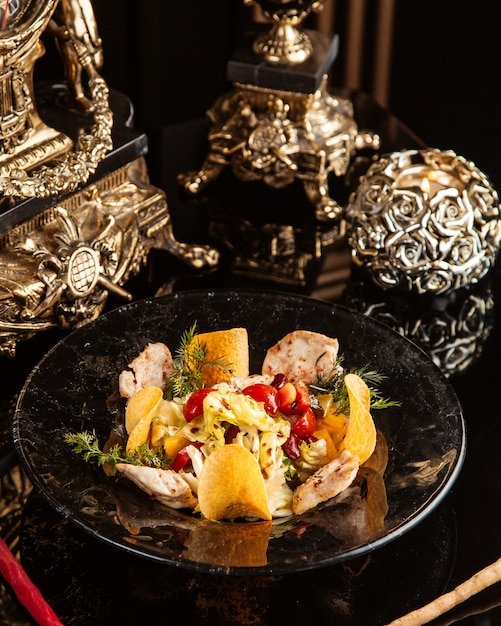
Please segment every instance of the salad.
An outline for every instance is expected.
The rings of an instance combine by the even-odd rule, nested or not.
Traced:
[[[312,331],[298,330],[289,333],[267,351],[260,374],[250,374],[247,330],[240,328],[197,334],[195,326],[185,333],[175,354],[163,342],[149,344],[120,375],[117,387],[125,405],[124,423],[127,440],[122,443],[108,443],[102,451],[90,433],[66,434],[66,441],[87,460],[96,459],[108,472],[127,479],[164,505],[178,509],[189,509],[209,520],[262,519],[266,520],[305,513],[342,492],[354,482],[361,466],[368,462],[375,448],[378,436],[371,410],[396,404],[380,396],[377,386],[382,377],[365,369],[350,373],[344,369],[337,340]]]

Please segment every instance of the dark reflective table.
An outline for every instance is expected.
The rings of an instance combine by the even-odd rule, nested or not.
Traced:
[[[449,378],[463,406],[467,429],[467,452],[463,469],[448,496],[423,522],[389,544],[368,555],[333,567],[278,576],[230,577],[201,574],[163,566],[115,550],[88,535],[63,518],[32,489],[17,461],[9,427],[17,396],[32,367],[65,333],[52,330],[20,345],[16,358],[0,360],[2,382],[0,400],[0,469],[1,473],[0,534],[20,558],[27,572],[65,624],[135,624],[160,617],[165,623],[202,624],[307,624],[318,623],[360,626],[381,626],[449,590],[501,556],[501,474],[498,461],[501,436],[501,402],[498,390],[501,376],[499,300],[501,296],[501,274],[498,264],[479,286],[435,299],[394,298],[368,287],[350,267],[347,251],[341,245],[327,252],[304,285],[285,285],[230,273],[225,252],[219,269],[204,276],[188,270],[165,250],[154,250],[148,267],[128,285],[136,299],[162,293],[207,287],[255,287],[304,293],[346,305],[373,316],[412,338],[437,364]],[[151,141],[161,180],[157,182],[166,190],[177,238],[182,241],[215,244],[210,232],[210,220],[215,205],[244,202],[236,184],[225,176],[201,199],[187,199],[178,189],[176,174],[199,166],[205,154],[207,123],[201,120],[166,129]],[[381,133],[384,151],[422,146],[421,142],[402,123],[362,94],[352,94],[358,125]],[[432,624],[501,624],[501,585],[497,584],[472,598]],[[0,623],[25,625],[32,622],[6,586],[1,587]],[[336,196],[345,199],[356,179],[335,181]],[[370,162],[371,154],[361,155],[356,167],[363,169]],[[306,202],[296,193],[293,201],[304,207]],[[122,303],[111,299],[108,310]]]

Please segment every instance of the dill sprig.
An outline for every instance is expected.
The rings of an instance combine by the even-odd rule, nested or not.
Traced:
[[[339,355],[332,372],[328,377],[319,377],[314,385],[310,385],[310,389],[317,394],[328,394],[332,395],[334,400],[340,408],[340,411],[344,412],[343,408],[348,409],[348,393],[344,381],[345,371],[343,367],[344,355]]]
[[[320,379],[310,387],[317,393],[328,393],[332,395],[334,400],[337,404],[340,412],[346,414],[349,410],[349,397],[347,388],[344,382],[344,376],[348,373],[352,373],[358,375],[367,385],[370,395],[370,409],[383,409],[401,405],[399,403],[383,396],[378,387],[387,377],[373,370],[370,370],[367,366],[345,370],[342,365],[344,359],[341,355],[337,361],[337,366],[332,374],[328,377]]]
[[[159,468],[166,467],[168,463],[168,459],[162,450],[155,451],[150,449],[147,444],[140,445],[133,453],[129,453],[123,450],[119,444],[115,444],[106,453],[100,449],[96,435],[87,431],[75,433],[66,433],[64,436],[64,442],[71,446],[75,454],[82,456],[83,460],[87,462],[93,461],[97,462],[98,466],[111,465],[114,472],[116,464],[122,462],[134,465],[140,465]]]
[[[195,322],[192,327],[182,333],[179,347],[175,353],[175,370],[167,377],[164,397],[169,400],[175,397],[182,397],[205,386],[203,382],[203,372],[206,367],[211,366],[216,366],[225,371],[229,369],[231,364],[225,362],[223,357],[209,361],[206,360],[207,348],[204,342],[198,341],[193,341],[197,330],[197,323]]]
[[[390,399],[383,396],[378,386],[388,377],[386,376],[377,372],[378,371],[371,370],[366,367],[361,367],[363,368],[355,369],[350,372],[358,375],[367,384],[370,394],[370,409],[383,409],[402,405],[401,403]]]

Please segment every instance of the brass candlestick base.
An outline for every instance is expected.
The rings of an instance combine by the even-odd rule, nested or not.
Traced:
[[[257,36],[254,41],[253,50],[256,54],[261,55],[265,61],[273,63],[304,63],[313,52],[313,45],[307,33],[299,27],[311,11],[320,11],[323,7],[325,0],[244,0],[244,4],[255,4],[259,6],[264,16],[273,22],[269,30]]]
[[[313,47],[306,33],[299,31],[290,24],[276,23],[270,32],[257,37],[254,43],[253,49],[257,54],[261,54],[267,60],[273,62],[285,62],[298,63],[303,62],[312,54]]]
[[[211,123],[209,138],[209,150],[206,160],[198,171],[181,174],[178,181],[191,193],[196,194],[218,177],[223,169],[229,166],[237,177],[244,181],[262,181],[274,188],[283,188],[297,179],[302,182],[307,198],[314,204],[317,221],[333,222],[341,220],[342,208],[329,194],[329,175],[343,176],[355,151],[366,147],[375,148],[379,147],[379,138],[371,132],[359,132],[353,117],[352,105],[348,100],[333,96],[326,91],[326,76],[322,85],[315,93],[309,94],[282,91],[237,84],[235,90],[220,98],[208,113]],[[344,236],[344,229],[340,224],[339,235]]]
[[[236,178],[245,183],[263,184],[272,191],[273,203],[263,220],[258,215],[263,206],[256,206],[246,215],[235,213],[218,217],[212,228],[233,254],[233,272],[256,278],[304,286],[308,281],[308,268],[320,261],[324,249],[343,239],[345,235],[343,208],[330,192],[328,179],[345,175],[355,152],[364,148],[379,149],[380,138],[370,131],[358,131],[351,101],[328,92],[328,71],[337,56],[338,38],[313,31],[296,31],[305,36],[291,39],[294,50],[303,49],[299,58],[289,58],[281,53],[286,49],[273,35],[289,26],[298,26],[311,9],[323,4],[309,0],[291,0],[287,2],[258,0],[262,10],[276,23],[271,32],[247,33],[228,64],[228,76],[235,88],[218,99],[208,112],[210,124],[208,155],[198,170],[180,174],[178,180],[189,193],[198,194],[211,183],[216,181],[225,169],[230,169]],[[305,206],[284,216],[285,194],[279,198],[274,191],[301,186],[305,196]],[[266,55],[261,43],[272,38],[274,46],[266,44]],[[276,58],[269,55],[272,48],[282,51]],[[313,211],[308,211],[308,204],[313,205]]]

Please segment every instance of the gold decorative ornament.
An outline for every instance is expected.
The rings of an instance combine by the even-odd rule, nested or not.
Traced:
[[[143,268],[151,248],[163,249],[197,269],[212,268],[218,263],[218,252],[209,247],[179,242],[174,236],[165,193],[150,184],[144,159],[147,148],[146,137],[130,127],[131,106],[125,97],[110,91],[98,71],[102,63],[102,48],[90,0],[7,0],[0,4],[0,237],[0,355],[15,356],[18,342],[52,327],[75,328],[100,315],[110,292],[130,300],[125,285],[130,276]],[[34,64],[45,52],[40,37],[45,30],[54,36],[62,57],[66,79],[66,85],[35,85],[33,79]],[[112,103],[120,113],[115,124]]]
[[[250,5],[254,4],[259,6],[264,16],[272,21],[272,25],[270,29],[256,37],[253,44],[253,49],[256,54],[261,55],[267,62],[282,63],[304,63],[313,52],[313,45],[307,33],[299,28],[306,17],[313,11],[320,11],[323,7],[325,0],[244,0],[244,3]]]
[[[268,25],[256,25],[256,32],[247,32],[227,64],[227,76],[235,88],[219,98],[209,110],[208,154],[199,170],[179,174],[179,183],[190,193],[197,194],[220,176],[224,169],[230,168],[236,179],[248,183],[262,183],[273,190],[280,190],[299,182],[305,193],[306,204],[285,217],[271,207],[264,222],[255,214],[237,215],[232,207],[231,215],[218,216],[213,229],[233,255],[232,272],[255,278],[305,286],[309,280],[310,269],[318,264],[326,248],[345,239],[345,224],[342,205],[330,194],[330,178],[345,175],[355,153],[364,148],[379,150],[380,138],[374,132],[358,130],[351,100],[333,94],[328,89],[328,72],[337,55],[339,38],[315,31],[301,31],[299,27],[308,14],[323,7],[323,0],[243,0],[247,4],[258,4],[264,15],[272,21],[271,32]],[[308,203],[313,204],[313,211],[308,211]]]
[[[209,136],[210,147],[205,161],[198,171],[181,174],[178,179],[187,191],[196,194],[217,178],[223,169],[229,166],[237,177],[244,181],[260,180],[274,188],[283,188],[297,179],[302,182],[307,197],[315,207],[316,218],[322,222],[333,222],[341,218],[342,208],[329,194],[329,175],[344,176],[355,152],[366,147],[378,149],[379,137],[370,131],[359,131],[353,116],[353,107],[349,100],[332,95],[327,91],[325,78],[320,88],[313,95],[260,88],[237,84],[235,90],[221,97],[208,112],[211,125]],[[340,224],[339,236],[343,237],[344,229]]]
[[[151,247],[166,249],[195,268],[206,267],[217,263],[217,254],[208,247],[182,244],[175,239],[164,193],[149,183],[144,159],[140,158],[105,176],[95,183],[63,199],[32,219],[8,231],[0,240],[0,354],[14,356],[18,340],[31,338],[35,333],[55,327],[76,328],[94,319],[101,313],[110,291],[129,301],[132,297],[122,286],[133,273],[137,273],[144,265]]]
[[[3,70],[0,79],[1,92],[0,131],[1,152],[0,159],[0,194],[4,197],[25,198],[34,197],[39,198],[72,191],[87,181],[107,152],[112,148],[111,133],[113,117],[109,104],[108,86],[98,73],[98,65],[101,61],[100,40],[95,36],[97,31],[91,5],[87,0],[58,0],[41,0],[8,0],[1,12],[0,49]],[[34,64],[44,53],[40,37],[48,27],[64,41],[63,49],[70,84],[83,102],[82,72],[87,73],[89,97],[87,109],[92,112],[94,123],[89,130],[81,129],[73,147],[73,141],[62,133],[47,126],[41,119],[37,111],[33,80]],[[59,27],[50,22],[56,7],[62,23]]]
[[[355,264],[364,268],[378,286],[382,288],[436,294],[477,283],[494,264],[501,242],[501,210],[498,195],[488,179],[473,163],[451,151],[441,151],[429,148],[424,150],[412,150],[384,155],[372,164],[361,180],[357,191],[352,194],[346,212],[348,235]]]

